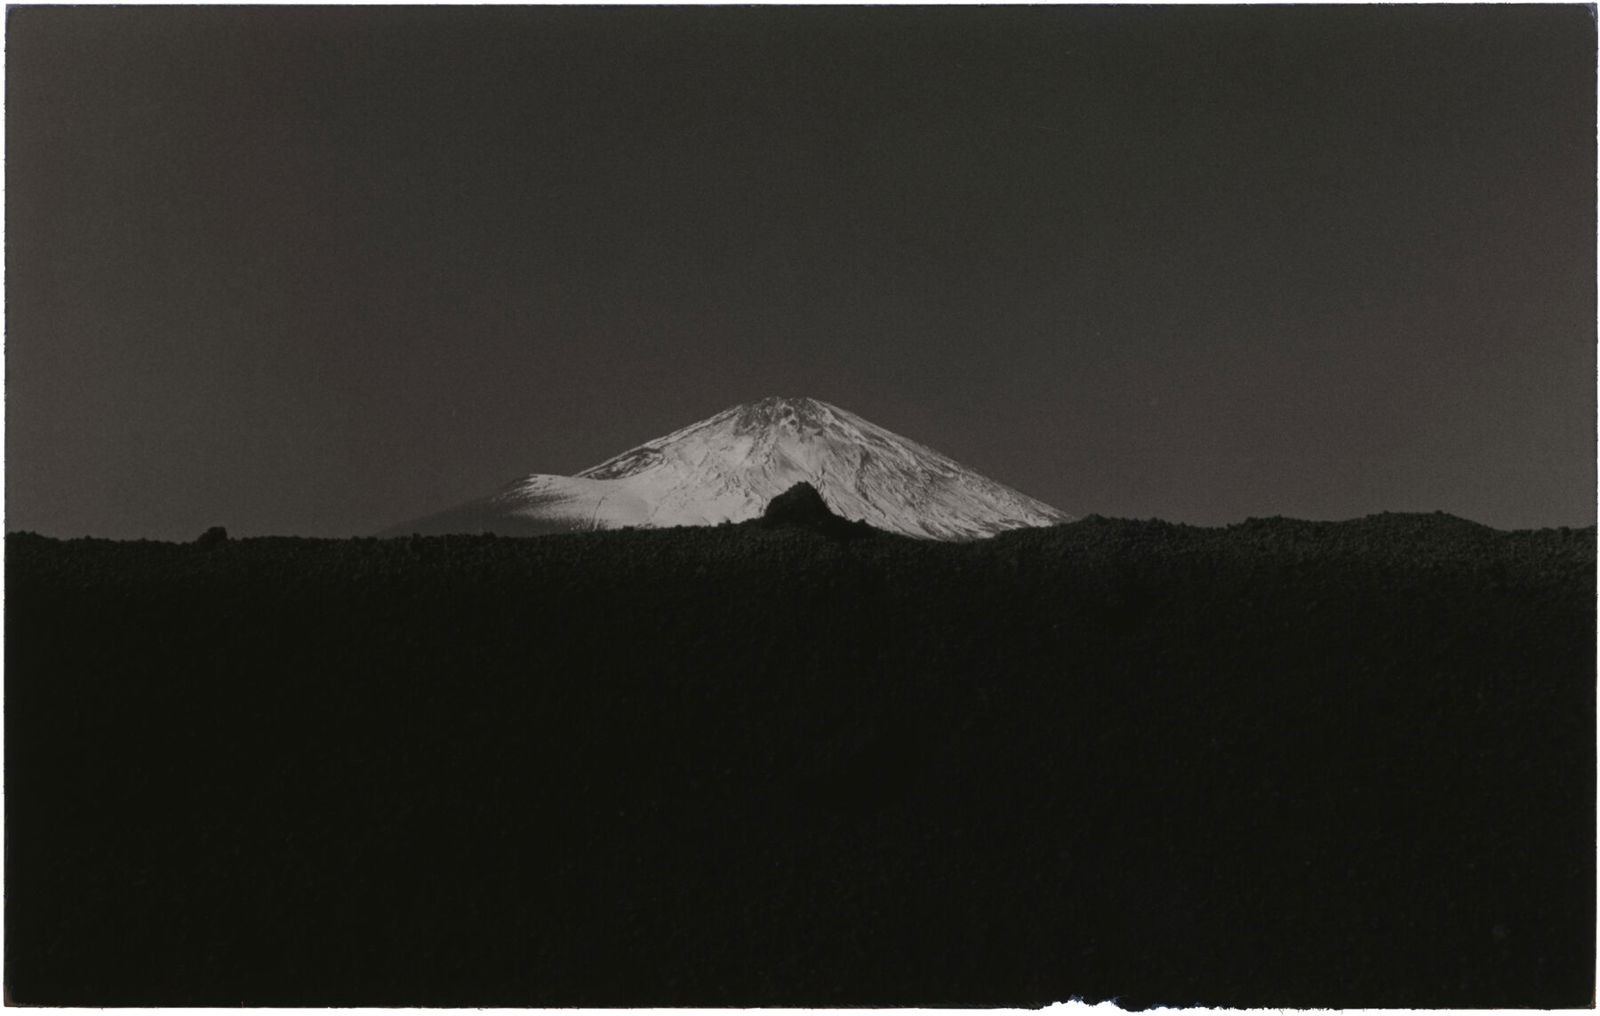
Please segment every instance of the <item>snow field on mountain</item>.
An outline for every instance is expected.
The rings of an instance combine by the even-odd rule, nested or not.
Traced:
[[[971,539],[1015,528],[1071,521],[1071,516],[978,474],[942,455],[828,403],[806,398],[770,398],[734,407],[625,452],[572,476],[534,474],[512,483],[492,497],[435,518],[464,518],[463,509],[478,508],[492,516],[582,530],[637,526],[653,528],[738,522],[758,517],[770,500],[800,482],[811,482],[836,514],[891,532],[922,538]]]

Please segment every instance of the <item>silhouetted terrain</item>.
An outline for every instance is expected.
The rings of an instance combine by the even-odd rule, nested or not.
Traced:
[[[15,1002],[53,1004],[854,1005],[1041,1004],[1074,996],[1151,1003],[1275,1006],[1589,1006],[1594,952],[1594,529],[1500,532],[1446,516],[1383,515],[1341,524],[1262,519],[1220,530],[1098,518],[966,544],[919,542],[814,519],[721,527],[513,538],[215,539],[185,545],[11,536],[7,542],[7,983]]]

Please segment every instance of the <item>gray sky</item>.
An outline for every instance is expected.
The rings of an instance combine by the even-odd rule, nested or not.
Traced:
[[[6,180],[7,530],[186,539],[215,524],[238,534],[359,535],[478,496],[525,472],[569,473],[736,403],[776,394],[828,400],[1070,512],[1215,524],[1271,514],[1340,519],[1382,510],[1444,510],[1501,527],[1592,524],[1595,498],[1595,22],[1586,6],[1256,7],[1195,8],[280,8],[22,7],[8,11]]]

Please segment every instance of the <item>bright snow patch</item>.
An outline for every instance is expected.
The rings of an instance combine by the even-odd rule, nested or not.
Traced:
[[[398,532],[532,531],[709,525],[758,517],[771,499],[802,480],[812,483],[837,515],[895,533],[935,539],[969,539],[1015,528],[1070,521],[1070,516],[965,468],[938,453],[829,404],[813,399],[770,398],[733,408],[618,455],[572,477],[535,474],[515,482],[493,496],[394,530]]]

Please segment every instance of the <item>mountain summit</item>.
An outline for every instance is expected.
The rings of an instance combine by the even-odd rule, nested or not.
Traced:
[[[934,539],[971,539],[1015,528],[1071,521],[1069,515],[977,474],[941,454],[815,398],[773,398],[737,406],[641,445],[572,476],[535,474],[514,482],[492,496],[389,530],[385,535],[487,532],[510,535],[628,527],[663,527],[738,522],[760,516],[769,501],[802,481],[812,485],[835,514],[895,533]]]

